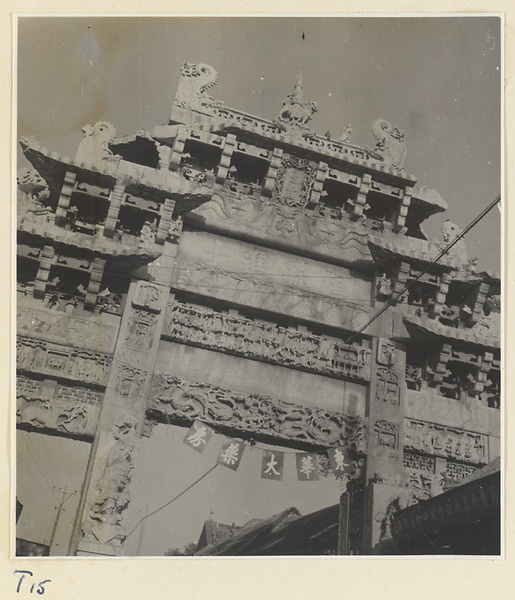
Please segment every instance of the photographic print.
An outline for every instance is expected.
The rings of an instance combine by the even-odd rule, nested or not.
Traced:
[[[501,135],[503,22],[498,15],[476,16],[266,17],[24,16],[17,17],[16,392],[16,556],[84,557],[393,556],[499,556],[501,551]]]

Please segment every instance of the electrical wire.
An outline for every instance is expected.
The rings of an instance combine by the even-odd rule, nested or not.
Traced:
[[[501,195],[498,195],[495,200],[491,203],[471,222],[467,225],[463,231],[454,238],[429,264],[404,286],[402,290],[397,293],[385,303],[371,319],[356,332],[351,335],[345,342],[349,343],[363,332],[367,328],[382,314],[419,280],[434,265],[456,244],[482,219],[486,216],[501,199]]]
[[[162,506],[150,513],[141,518],[136,525],[127,535],[125,539],[131,536],[138,527],[143,521],[156,514],[171,504],[200,482],[220,465],[217,463],[212,467],[205,473],[176,496]]]

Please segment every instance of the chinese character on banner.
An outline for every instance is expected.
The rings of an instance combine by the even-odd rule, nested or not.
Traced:
[[[297,453],[296,458],[297,474],[300,481],[313,481],[319,479],[318,462],[318,458],[316,453]]]
[[[283,452],[264,450],[263,455],[261,471],[261,478],[278,480],[282,480],[283,476],[284,456]]]
[[[191,447],[199,453],[203,453],[213,433],[213,429],[199,421],[195,421],[183,440],[183,442]]]
[[[223,444],[216,462],[233,470],[237,471],[244,449],[244,444],[236,441],[228,437]]]
[[[335,475],[339,475],[348,474],[353,471],[353,465],[352,461],[349,456],[348,452],[346,448],[342,446],[337,446],[337,447],[328,449],[328,455]]]

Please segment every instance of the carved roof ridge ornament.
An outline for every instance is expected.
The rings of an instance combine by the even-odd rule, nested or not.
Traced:
[[[317,113],[317,102],[304,100],[303,87],[303,72],[299,71],[295,84],[295,92],[289,95],[283,100],[279,118],[273,122],[284,132],[291,133],[300,133],[302,137],[309,137],[311,133],[307,125],[316,111]]]
[[[84,136],[80,142],[77,151],[75,159],[75,163],[79,165],[91,166],[101,170],[106,161],[121,158],[113,154],[109,147],[109,142],[115,138],[116,134],[116,130],[114,126],[106,121],[100,120],[92,124],[94,125],[87,124],[81,129]]]
[[[215,68],[205,63],[196,63],[184,62],[180,71],[180,77],[174,101],[174,105],[203,113],[213,114],[215,110],[224,107],[224,102],[213,98],[204,92],[218,82],[218,74]]]
[[[375,149],[366,148],[369,153],[375,158],[383,161],[388,166],[398,173],[403,172],[405,159],[407,152],[404,140],[404,131],[395,127],[385,119],[379,118],[372,123],[372,131],[377,140]]]

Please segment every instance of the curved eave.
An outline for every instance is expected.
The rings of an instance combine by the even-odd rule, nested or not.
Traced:
[[[18,242],[22,243],[24,239],[38,241],[44,245],[50,243],[54,246],[72,250],[72,252],[78,252],[82,255],[89,254],[92,258],[96,257],[104,259],[114,267],[122,269],[133,269],[142,267],[154,261],[161,256],[161,252],[138,251],[137,248],[128,248],[108,238],[101,236],[91,236],[62,229],[53,225],[48,225],[44,227],[34,224],[22,225],[18,228]]]
[[[62,157],[54,152],[50,153],[46,148],[42,147],[36,141],[25,138],[20,141],[25,156],[38,172],[47,182],[52,193],[59,194],[66,172],[77,173],[82,181],[103,187],[113,189],[119,177],[137,190],[144,192],[156,202],[163,202],[165,198],[171,198],[175,200],[174,216],[184,215],[212,198],[213,190],[205,186],[195,186],[177,174],[170,171],[156,169],[134,163],[116,159],[108,160],[102,170],[76,163],[68,157]]]
[[[472,345],[495,350],[500,348],[500,338],[499,334],[493,334],[487,335],[483,332],[455,328],[444,325],[438,321],[427,318],[415,317],[410,315],[403,317],[403,321],[412,339],[417,342],[424,343],[435,341],[444,340],[448,342],[459,342],[463,344]]]

